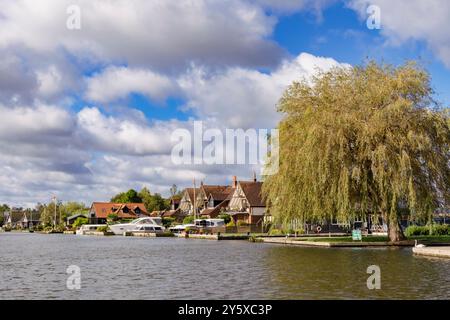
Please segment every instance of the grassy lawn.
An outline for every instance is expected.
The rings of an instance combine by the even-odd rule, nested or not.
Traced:
[[[348,237],[314,237],[310,238],[306,237],[298,238],[291,238],[291,240],[301,241],[322,242],[353,242],[352,237],[348,235]],[[445,236],[416,236],[408,237],[407,240],[417,240],[423,242],[433,242],[450,243],[450,234]],[[363,236],[362,242],[389,242],[388,237],[384,236]]]
[[[353,242],[352,238],[353,237],[350,236],[346,237],[322,237],[302,238],[296,238],[292,240],[302,241],[321,242]],[[372,236],[368,237],[364,237],[362,238],[362,242],[384,242],[388,241],[388,237],[378,236]]]

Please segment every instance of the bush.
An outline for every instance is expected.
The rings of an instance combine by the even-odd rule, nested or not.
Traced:
[[[412,236],[428,235],[429,233],[429,227],[425,226],[420,226],[412,225],[408,227],[407,227],[405,231],[405,235],[409,237]]]
[[[240,220],[237,221],[237,226],[248,226],[249,225],[246,221]]]
[[[298,234],[299,235],[305,234],[305,230],[303,228],[299,228],[295,230],[294,229],[294,233]]]
[[[119,218],[117,214],[110,214],[107,216],[107,220],[111,222],[119,221],[118,220]]]
[[[226,225],[227,224],[231,221],[231,216],[228,214],[222,214],[218,215],[219,220],[220,219],[223,219]]]
[[[450,233],[450,229],[448,225],[444,225],[435,224],[431,225],[421,226],[413,225],[408,227],[405,231],[405,235],[409,237],[412,236],[434,235],[449,235]]]
[[[194,221],[194,216],[193,216],[189,215],[191,216],[186,216],[183,220],[183,224],[192,224]]]
[[[272,236],[283,235],[283,234],[282,230],[274,228],[269,231],[269,235]]]
[[[450,230],[449,225],[444,225],[436,224],[432,226],[432,235],[448,235],[450,234]]]
[[[233,219],[230,220],[232,221],[229,221],[226,225],[226,227],[235,227],[236,225]]]
[[[88,219],[83,217],[78,217],[75,221],[72,226],[73,228],[77,228],[85,224],[88,224]]]
[[[162,219],[162,223],[164,227],[169,228],[167,227],[173,226],[171,225],[175,222],[175,218],[169,217],[163,217]]]
[[[108,226],[101,226],[96,229],[98,232],[106,232],[108,230]]]

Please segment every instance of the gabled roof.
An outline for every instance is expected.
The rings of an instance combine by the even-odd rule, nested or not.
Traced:
[[[234,191],[234,188],[230,186],[210,185],[205,185],[204,184],[203,189],[208,199],[211,195],[215,201],[222,201],[227,199],[231,196]]]
[[[194,200],[194,188],[187,188],[186,187],[185,192],[187,192],[188,196],[190,201],[193,202]],[[195,188],[195,195],[197,196],[200,189],[199,188]]]
[[[82,217],[87,218],[88,216],[87,214],[83,213],[78,213],[74,214],[66,218],[66,220],[71,220],[75,219],[79,217]]]
[[[12,211],[4,213],[4,223],[6,224],[8,221],[9,217],[11,217],[11,223],[13,224],[24,221],[25,217],[28,221],[39,221],[40,217],[40,213],[34,210],[32,212],[27,210],[22,211],[20,210],[12,210]]]
[[[201,211],[200,214],[201,215],[209,216],[209,217],[213,218],[217,217],[220,213],[222,208],[226,208],[228,205],[230,201],[229,199],[226,199],[219,204],[213,208],[208,208]]]
[[[106,218],[110,214],[117,214],[119,218],[130,219],[138,217],[140,215],[148,215],[147,211],[143,203],[119,203],[97,202],[93,202],[91,208],[95,213],[96,218]]]
[[[255,207],[265,207],[265,204],[263,200],[261,192],[263,183],[262,182],[254,181],[240,181],[239,184],[241,187],[250,206]]]
[[[172,217],[181,216],[185,216],[187,215],[183,213],[180,208],[175,209],[177,210],[168,210],[164,212],[162,216],[165,217]]]

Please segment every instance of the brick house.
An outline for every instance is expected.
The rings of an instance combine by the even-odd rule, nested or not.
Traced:
[[[94,202],[91,206],[89,213],[89,223],[94,224],[99,224],[106,223],[108,216],[109,215],[113,214],[117,215],[119,219],[134,219],[149,215],[143,203],[120,203],[98,202]]]

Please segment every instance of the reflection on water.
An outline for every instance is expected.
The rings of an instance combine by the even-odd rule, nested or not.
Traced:
[[[240,299],[370,299],[385,298],[408,299],[450,299],[450,260],[425,258],[413,256],[410,249],[336,249],[291,247],[235,241],[213,241],[165,238],[148,239],[117,237],[87,237],[81,236],[2,233],[0,237],[0,299]],[[73,291],[66,289],[66,268],[70,265],[78,265],[81,269],[81,290]],[[369,275],[366,271],[369,265],[378,265],[381,269],[381,290],[367,290],[366,282]]]

